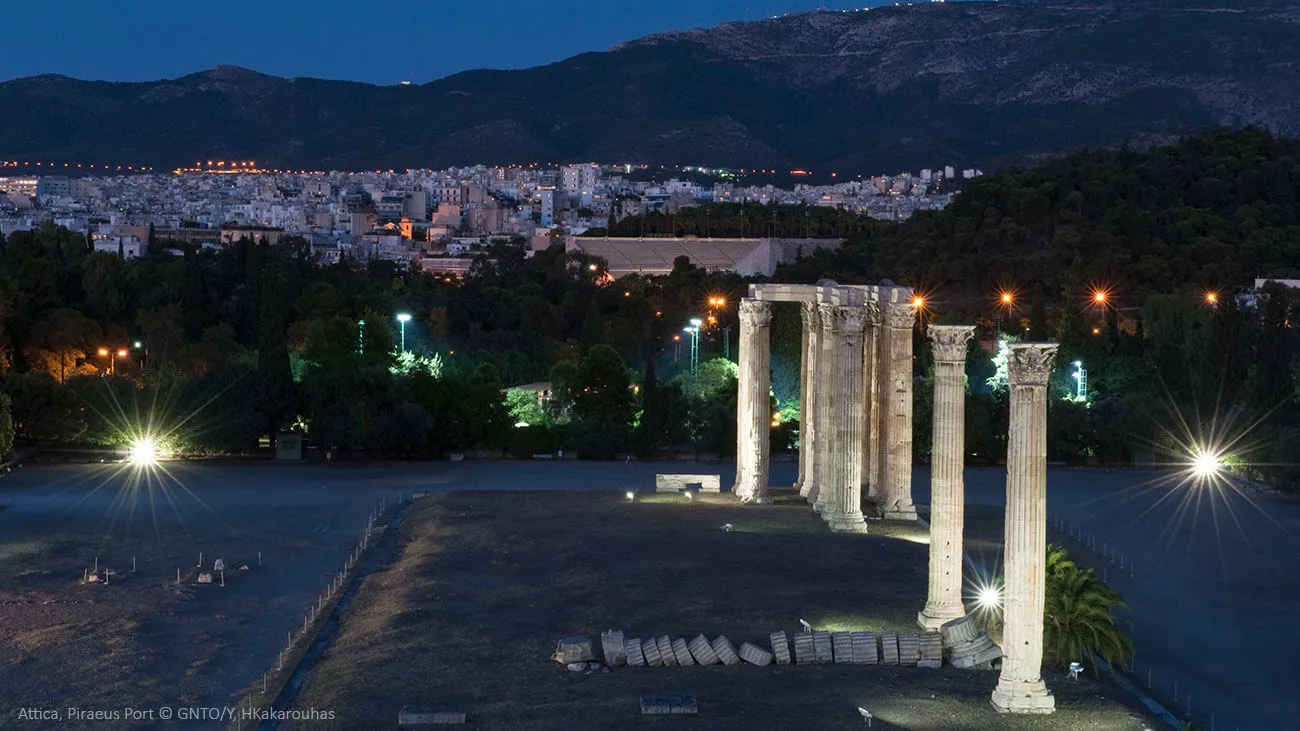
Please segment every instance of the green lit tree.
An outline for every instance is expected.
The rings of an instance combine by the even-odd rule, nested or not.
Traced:
[[[1111,610],[1128,608],[1120,594],[1101,581],[1093,570],[1079,567],[1062,548],[1048,545],[1046,567],[1046,600],[1044,614],[1044,656],[1046,661],[1063,666],[1076,661],[1095,668],[1097,658],[1120,668],[1126,667],[1133,654],[1133,644],[1115,623]]]

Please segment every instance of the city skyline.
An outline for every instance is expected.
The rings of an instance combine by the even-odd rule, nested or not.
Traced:
[[[405,82],[421,84],[473,69],[518,69],[547,64],[652,34],[819,9],[840,10],[888,4],[874,0],[720,0],[708,4],[669,0],[654,4],[594,4],[563,0],[545,4],[455,4],[431,1],[417,6],[377,5],[358,17],[355,4],[333,0],[311,3],[295,0],[265,6],[245,0],[233,0],[215,7],[189,1],[183,11],[160,0],[103,2],[73,0],[57,4],[30,4],[7,10],[12,28],[56,28],[60,52],[51,54],[49,33],[16,33],[0,50],[0,82],[51,73],[89,81],[152,81],[181,77],[219,66],[238,66],[278,77],[305,77],[389,85]]]

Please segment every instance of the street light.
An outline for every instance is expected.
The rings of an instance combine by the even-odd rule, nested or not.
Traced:
[[[1205,294],[1205,300],[1207,304],[1212,305],[1216,305],[1218,301],[1218,296],[1216,292],[1210,291]]]
[[[405,342],[405,324],[411,320],[411,315],[406,313],[399,313],[396,317],[400,324],[401,338],[401,349],[402,353],[406,353]]]
[[[110,357],[110,368],[108,372],[109,375],[115,375],[116,371],[116,359],[120,357],[124,358],[128,356],[128,351],[124,348],[114,350],[104,347],[99,347],[98,354],[102,357]]]
[[[1005,308],[1007,316],[1010,316],[1014,301],[1014,294],[1009,291],[1002,291],[999,296],[1000,306],[995,315],[995,339],[1000,337],[1000,324],[1003,314],[1001,308]]]

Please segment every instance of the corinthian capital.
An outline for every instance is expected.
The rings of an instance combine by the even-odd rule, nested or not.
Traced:
[[[741,300],[739,308],[739,318],[742,326],[749,328],[770,326],[772,315],[770,302],[746,298]]]
[[[932,344],[933,357],[936,361],[953,362],[965,362],[968,342],[975,332],[975,327],[966,325],[930,325],[927,330]]]
[[[819,325],[819,311],[817,303],[807,302],[802,302],[800,310],[801,318],[803,326],[808,329],[816,329]]]
[[[1008,364],[1009,382],[1011,386],[1045,386],[1048,382],[1058,345],[1054,343],[1014,343],[1009,346],[1010,350]]]
[[[883,308],[884,324],[889,328],[908,329],[913,327],[916,317],[916,309],[909,303],[886,302]]]
[[[839,306],[834,309],[833,329],[837,334],[853,336],[863,334],[867,320],[867,312],[865,308],[856,306]]]

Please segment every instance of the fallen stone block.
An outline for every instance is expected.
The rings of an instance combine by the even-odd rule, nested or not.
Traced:
[[[606,665],[613,667],[623,666],[628,662],[625,649],[625,638],[622,630],[609,630],[601,634],[602,649]]]
[[[852,634],[849,632],[834,632],[831,636],[835,664],[854,664],[854,658],[852,642]]]
[[[466,713],[462,712],[442,711],[437,711],[415,706],[405,706],[399,711],[398,726],[407,726],[454,725],[466,723]]]
[[[956,645],[949,650],[950,664],[955,667],[965,669],[992,669],[993,662],[1003,657],[1000,649],[985,633],[979,633],[973,640]]]
[[[817,663],[814,647],[813,633],[809,632],[795,633],[793,641],[795,657],[796,663],[800,665],[813,664]]]
[[[715,653],[724,665],[734,665],[740,663],[740,659],[732,643],[724,636],[719,636],[712,641],[711,646]]]
[[[899,660],[899,665],[915,667],[920,657],[919,640],[919,633],[900,633],[898,636]]]
[[[648,666],[657,667],[663,665],[663,660],[661,656],[655,639],[651,638],[642,642],[642,653]]]
[[[688,647],[692,656],[696,662],[701,665],[714,665],[719,664],[720,660],[707,639],[702,633],[688,642]]]
[[[967,616],[952,620],[943,624],[940,628],[944,648],[950,647],[973,640],[978,633],[978,628],[971,618]]]
[[[936,669],[942,667],[943,657],[942,637],[940,633],[931,632],[921,635],[919,648],[920,652],[920,657],[917,663],[918,667],[923,667]]]
[[[687,642],[684,638],[677,638],[672,641],[672,650],[679,666],[691,666],[696,664],[689,650]]]
[[[641,667],[646,665],[646,659],[643,654],[641,641],[637,638],[630,638],[625,641],[625,652],[627,664],[634,667]]]
[[[833,662],[833,648],[830,631],[813,631],[813,635],[814,649],[816,662],[820,664],[827,664]]]
[[[899,665],[899,654],[898,637],[897,633],[889,632],[883,632],[881,635],[881,663],[889,665]]]
[[[696,715],[698,711],[696,696],[683,694],[667,694],[657,693],[641,695],[641,714],[646,715]]]
[[[789,642],[784,631],[778,631],[770,634],[770,641],[775,661],[778,664],[790,664],[791,658]]]
[[[575,636],[564,638],[558,641],[556,650],[553,659],[558,663],[563,664],[583,662],[590,662],[595,659],[592,640],[588,637]]]
[[[855,664],[877,664],[879,660],[879,648],[876,633],[862,631],[851,633],[853,652],[853,660]]]
[[[678,664],[672,646],[672,642],[670,637],[665,635],[658,638],[655,640],[662,661],[665,666],[673,666]]]
[[[739,649],[739,657],[746,662],[760,666],[765,666],[773,663],[773,654],[762,649],[748,642],[744,642]]]

